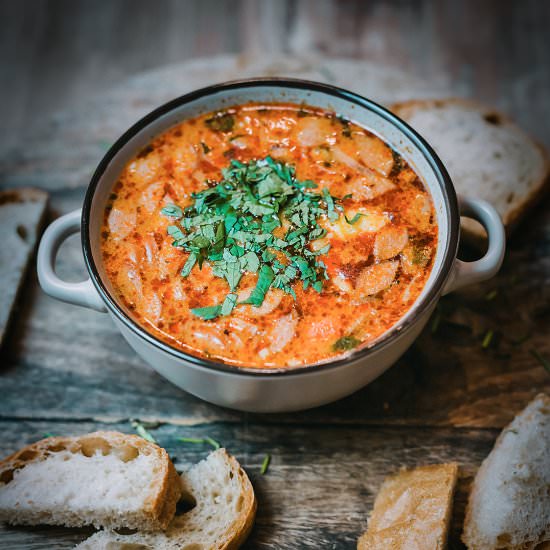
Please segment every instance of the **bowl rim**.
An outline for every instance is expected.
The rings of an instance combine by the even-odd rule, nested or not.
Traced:
[[[112,314],[136,335],[155,347],[177,359],[190,363],[195,367],[217,370],[228,374],[277,377],[316,373],[329,370],[355,362],[388,346],[400,335],[412,328],[421,315],[439,298],[440,292],[451,272],[458,248],[460,216],[456,194],[452,181],[444,165],[428,142],[404,121],[377,103],[358,94],[336,86],[307,80],[279,77],[257,77],[230,81],[204,87],[175,98],[154,109],[139,120],[120,136],[105,154],[93,174],[86,192],[82,209],[81,232],[82,249],[86,266],[95,287]],[[173,110],[198,99],[224,91],[268,86],[318,92],[350,102],[362,108],[369,109],[382,117],[407,137],[422,154],[437,178],[441,187],[445,206],[449,215],[445,255],[435,279],[422,299],[415,305],[415,309],[407,319],[399,321],[373,343],[348,354],[325,362],[288,367],[244,367],[197,357],[165,343],[148,332],[125,312],[110,293],[101,278],[92,255],[89,226],[92,203],[99,182],[108,165],[129,140],[157,119]]]

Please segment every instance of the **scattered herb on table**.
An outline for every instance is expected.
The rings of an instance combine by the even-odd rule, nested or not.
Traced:
[[[56,437],[56,435],[52,433],[48,432],[44,432],[43,435],[44,438]]]
[[[529,340],[532,336],[532,333],[529,331],[523,335],[511,340],[511,342],[514,346],[518,346],[524,343]]]
[[[533,357],[544,367],[546,371],[550,374],[550,361],[539,352],[535,349],[531,349],[530,352]]]
[[[235,306],[239,303],[261,306],[270,288],[277,288],[296,298],[292,283],[301,281],[305,290],[309,287],[320,293],[324,282],[328,277],[325,264],[318,258],[328,252],[330,244],[314,251],[309,248],[310,243],[325,236],[327,231],[318,224],[319,217],[325,216],[332,221],[336,221],[343,210],[339,200],[331,195],[325,187],[321,193],[311,192],[318,186],[310,180],[299,181],[295,176],[294,167],[274,160],[269,157],[244,163],[232,159],[230,166],[222,171],[222,179],[203,191],[192,195],[193,204],[184,209],[176,205],[169,205],[162,209],[162,214],[174,219],[174,224],[167,227],[168,234],[174,239],[173,246],[190,253],[180,275],[187,277],[195,267],[200,269],[205,261],[210,262],[215,276],[225,279],[229,286],[229,293],[222,304],[191,309],[193,314],[207,320],[230,314]],[[256,286],[248,298],[238,303],[236,290],[245,271],[258,274]],[[280,237],[273,234],[278,227]],[[283,232],[283,219],[287,229]]]
[[[436,311],[431,324],[431,334],[435,334],[439,328],[442,318],[441,312],[440,311]]]
[[[491,290],[493,291],[488,292],[485,296],[485,300],[490,301],[494,300],[498,294],[498,290],[496,289]]]
[[[261,466],[260,473],[261,475],[265,475],[267,473],[271,459],[271,455],[270,454],[266,454],[264,458]]]
[[[221,448],[221,444],[217,441],[210,437],[198,438],[179,437],[178,440],[180,442],[190,444],[207,444],[211,446],[215,450]]]
[[[98,142],[98,146],[102,149],[107,150],[111,148],[112,143],[106,140],[99,140]]]
[[[336,82],[337,80],[336,76],[334,74],[331,70],[324,66],[320,66],[317,70],[327,81],[332,82]]]
[[[153,443],[158,443],[151,433],[146,429],[145,425],[137,420],[131,420],[131,425],[140,436],[144,439]]]
[[[482,348],[487,349],[490,345],[494,335],[494,331],[490,328],[486,333],[483,339],[482,344]]]

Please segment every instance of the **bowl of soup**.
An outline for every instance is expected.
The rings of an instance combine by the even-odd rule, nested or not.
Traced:
[[[503,227],[496,211],[485,201],[456,196],[448,173],[428,143],[403,121],[370,100],[336,87],[305,81],[281,79],[254,79],[207,87],[164,104],[131,127],[108,151],[92,177],[82,209],[60,217],[46,230],[38,251],[38,274],[42,289],[55,298],[108,313],[129,344],[159,373],[184,390],[211,403],[245,411],[276,412],[305,409],[334,401],[363,387],[390,367],[417,338],[442,294],[494,276],[502,261],[505,243]],[[54,272],[55,255],[64,238],[79,230],[89,279],[80,283],[63,282]],[[480,260],[467,263],[457,259],[461,215],[476,218],[488,231],[488,250]]]

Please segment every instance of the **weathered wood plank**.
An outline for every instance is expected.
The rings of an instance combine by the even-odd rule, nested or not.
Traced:
[[[25,141],[25,146],[0,155],[0,171],[2,184],[11,186],[35,184],[49,190],[72,189],[85,186],[107,147],[129,127],[148,112],[169,100],[191,91],[217,82],[257,76],[281,76],[298,77],[341,85],[380,102],[390,103],[415,97],[448,96],[453,92],[444,76],[427,81],[397,69],[373,63],[342,59],[329,60],[314,56],[243,57],[224,55],[161,68],[134,76],[114,87],[87,99],[82,99],[74,108],[66,109],[47,119],[41,118],[33,126],[33,131]]]
[[[371,386],[338,403],[305,413],[273,417],[278,421],[290,422],[475,426],[480,427],[501,427],[539,391],[550,391],[550,375],[531,353],[534,349],[550,358],[550,342],[548,338],[550,291],[547,281],[547,264],[550,236],[547,228],[550,211],[542,205],[531,217],[529,226],[520,227],[510,244],[506,262],[500,275],[486,284],[442,301],[443,320],[434,334],[432,322],[404,358]],[[0,416],[15,417],[62,418],[66,417],[116,419],[138,416],[181,423],[197,423],[218,420],[238,421],[243,415],[206,404],[184,393],[159,377],[136,356],[104,315],[57,302],[44,295],[33,279],[22,299],[22,310],[8,351],[3,354],[0,382],[4,397],[0,402]],[[76,237],[61,250],[58,272],[72,281],[84,276],[79,244]],[[76,191],[55,194],[56,204],[63,210],[79,201]],[[496,331],[490,347],[484,350],[480,342],[489,328]],[[485,298],[494,289],[498,293],[491,301]]]
[[[283,0],[276,2],[249,0],[191,0],[183,3],[172,0],[160,0],[155,3],[153,16],[150,4],[142,0],[130,3],[124,0],[95,2],[93,9],[84,2],[44,1],[38,4],[23,0],[17,3],[0,1],[0,17],[2,44],[0,51],[0,78],[4,84],[1,91],[0,113],[5,125],[0,140],[0,148],[12,145],[33,134],[37,117],[50,114],[109,88],[137,72],[172,63],[180,63],[197,57],[227,53],[300,55],[306,53],[328,57],[343,56],[397,66],[430,81],[442,75],[449,79],[455,93],[479,97],[517,116],[522,124],[550,146],[550,134],[545,121],[550,117],[550,107],[545,97],[550,86],[548,25],[550,14],[548,3],[532,0],[521,2],[489,0],[480,5],[475,0],[430,2],[389,3],[379,0],[369,2],[328,0]]]
[[[178,468],[184,469],[206,455],[208,448],[178,443],[177,437],[211,437],[219,441],[238,457],[253,482],[259,503],[256,525],[246,548],[263,549],[293,548],[298,549],[338,548],[343,550],[355,548],[356,539],[364,528],[376,494],[384,478],[401,467],[444,461],[458,461],[461,467],[462,482],[457,497],[451,548],[460,548],[458,540],[468,480],[491,448],[496,434],[489,430],[422,429],[295,426],[292,430],[281,424],[267,426],[246,418],[242,423],[229,425],[222,423],[190,427],[163,425],[151,432],[175,458]],[[0,445],[0,457],[44,436],[45,431],[56,434],[77,434],[104,428],[131,432],[129,423],[110,425],[86,422],[17,422],[5,421],[0,423],[3,435]],[[4,528],[0,533],[0,547],[14,549],[66,548],[84,538],[89,531],[46,528]],[[262,461],[266,453],[273,455],[267,475],[259,474]]]
[[[205,404],[165,382],[135,356],[104,316],[53,301],[41,293],[31,275],[8,349],[0,357],[0,425],[3,429],[0,455],[49,432],[76,433],[102,427],[101,423],[77,420],[91,418],[113,421],[131,416],[172,421],[158,430],[161,442],[175,452],[173,437],[183,431],[217,437],[239,456],[252,476],[261,502],[257,526],[247,548],[354,548],[381,479],[400,465],[457,458],[464,468],[450,548],[461,548],[457,537],[468,478],[492,444],[495,431],[420,429],[414,426],[501,426],[537,392],[550,389],[549,375],[530,352],[536,350],[550,358],[549,291],[550,211],[547,199],[513,237],[504,270],[496,280],[444,301],[443,319],[434,335],[429,327],[401,361],[368,388],[339,403],[301,414],[264,417],[231,412]],[[316,0],[270,2],[201,0],[156,2],[153,17],[144,0],[86,3],[47,0],[38,4],[23,0],[17,3],[0,1],[0,81],[0,111],[4,130],[0,138],[0,186],[38,186],[52,191],[52,216],[79,208],[89,176],[109,144],[134,121],[155,106],[179,94],[216,81],[263,74],[296,76],[336,83],[383,102],[427,96],[463,95],[476,97],[505,110],[549,146],[550,34],[550,3],[475,0],[404,3]],[[1,548],[68,548],[85,536],[85,532],[41,528],[0,530]],[[76,237],[62,249],[58,268],[62,275],[76,281],[84,275]],[[268,476],[257,475],[265,450],[275,454]],[[497,329],[490,349],[483,350],[480,343],[487,329]],[[185,449],[189,463],[203,456],[203,449]],[[196,57],[230,52],[245,54],[192,61]],[[332,56],[351,56],[361,61],[327,59]],[[484,297],[495,288],[499,294],[491,301]],[[390,64],[409,73],[387,69]],[[64,109],[50,121],[52,111]]]

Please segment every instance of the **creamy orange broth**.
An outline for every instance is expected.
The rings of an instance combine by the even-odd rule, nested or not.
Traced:
[[[192,355],[240,366],[259,367],[295,366],[320,362],[348,353],[349,349],[368,345],[393,325],[407,312],[423,288],[430,273],[437,241],[437,228],[432,200],[416,173],[389,146],[368,131],[329,112],[294,104],[246,104],[223,111],[232,115],[233,128],[215,129],[206,124],[216,113],[188,120],[158,136],[125,167],[114,187],[106,211],[101,235],[104,266],[119,300],[125,304],[137,322],[157,338]],[[344,198],[341,203],[348,221],[360,212],[359,221],[351,225],[342,215],[333,223],[325,217],[318,222],[328,233],[308,246],[315,250],[330,243],[329,253],[318,257],[325,263],[328,276],[320,293],[297,282],[292,285],[297,298],[272,287],[260,307],[238,304],[229,315],[207,321],[193,314],[190,309],[221,303],[229,291],[227,281],[213,275],[211,264],[196,265],[186,278],[179,275],[189,253],[172,246],[173,238],[167,235],[167,227],[175,222],[160,213],[164,206],[174,204],[185,207],[193,203],[192,195],[221,180],[221,171],[234,159],[244,162],[268,156],[295,167],[298,180],[313,180],[317,185],[316,194],[326,187],[334,197]],[[249,296],[256,283],[257,274],[245,273],[237,288],[239,303]],[[277,236],[285,235],[282,227]]]

